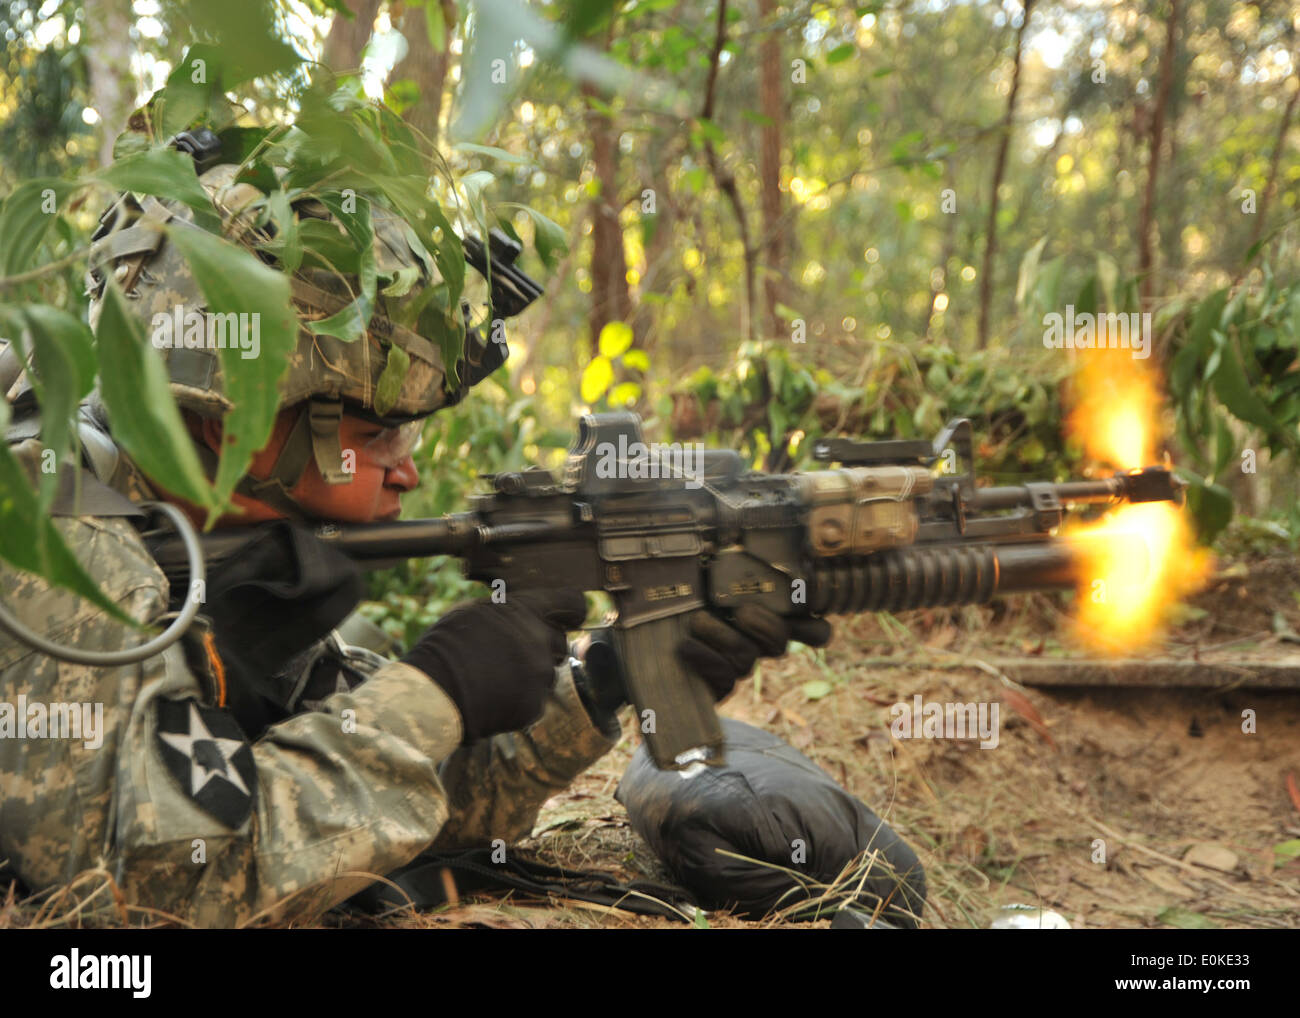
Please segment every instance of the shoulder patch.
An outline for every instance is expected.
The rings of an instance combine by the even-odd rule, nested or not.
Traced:
[[[251,749],[237,722],[226,711],[202,706],[194,699],[173,700],[161,699],[157,702],[156,740],[165,765],[184,793],[206,812],[232,829],[241,826],[251,813],[256,794],[256,771]]]

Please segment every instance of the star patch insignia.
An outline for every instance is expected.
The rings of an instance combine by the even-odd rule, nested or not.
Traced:
[[[158,703],[157,741],[163,761],[184,792],[203,810],[230,828],[238,828],[250,815],[256,796],[256,770],[251,750],[237,722],[226,711],[202,707],[194,699],[178,700],[160,699]]]

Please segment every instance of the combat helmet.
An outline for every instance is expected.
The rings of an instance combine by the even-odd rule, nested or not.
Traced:
[[[503,338],[490,343],[470,328],[453,378],[443,361],[441,331],[449,328],[445,315],[420,315],[415,329],[403,323],[403,309],[441,279],[433,259],[408,226],[394,214],[374,204],[371,215],[378,275],[416,275],[401,297],[376,293],[375,312],[363,336],[353,342],[311,332],[302,322],[322,320],[348,306],[359,286],[356,277],[305,262],[290,278],[292,300],[300,322],[298,340],[280,384],[280,408],[305,405],[266,481],[246,476],[236,490],[267,503],[297,520],[303,514],[289,494],[312,458],[328,484],[350,483],[353,475],[344,468],[338,425],[344,408],[389,427],[406,426],[408,431],[429,415],[462,399],[467,390],[504,362],[507,352]],[[204,310],[205,300],[183,254],[168,239],[166,229],[193,222],[193,211],[182,203],[126,193],[107,209],[94,236],[87,281],[90,325],[97,328],[107,277],[111,272],[140,319],[151,323],[156,317]],[[160,349],[176,404],[203,417],[221,418],[232,406],[224,391],[219,351],[176,344]],[[205,169],[199,160],[200,181],[221,216],[225,238],[252,248],[268,239],[251,210],[264,195],[255,185],[237,179],[239,166],[219,163]],[[378,412],[375,389],[393,347],[402,350],[411,362],[397,394]],[[313,219],[337,223],[323,203],[311,198],[293,204],[297,220]],[[178,148],[210,145],[215,137],[206,131],[180,135]],[[198,450],[206,465],[214,468],[215,456],[201,444]],[[468,307],[461,308],[468,324]]]

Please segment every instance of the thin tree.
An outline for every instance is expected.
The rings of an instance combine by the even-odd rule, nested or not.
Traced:
[[[980,310],[978,322],[978,344],[981,349],[987,347],[990,309],[993,288],[994,266],[997,250],[997,218],[999,207],[999,193],[1004,173],[1017,97],[1021,78],[1023,41],[1036,0],[1024,0],[1022,19],[1016,34],[1014,61],[1010,88],[1000,131],[992,178],[989,211],[987,223],[980,292]]]
[[[765,310],[769,335],[775,337],[784,330],[777,306],[784,296],[787,268],[785,256],[787,225],[783,219],[780,185],[781,165],[781,142],[784,114],[783,75],[780,28],[771,26],[777,10],[776,0],[758,0],[761,22],[768,30],[760,47],[760,106],[764,121],[760,131],[759,165],[761,204],[764,228],[763,245]]]
[[[355,7],[354,17],[350,18],[342,13],[336,13],[332,21],[323,48],[321,62],[336,72],[353,71],[359,68],[364,49],[370,37],[382,0],[352,0],[351,6]]]
[[[756,256],[744,207],[740,197],[734,173],[721,162],[711,137],[706,133],[703,141],[707,163],[716,184],[728,199],[736,219],[742,243],[745,275],[745,302],[742,309],[741,334],[747,340],[752,338],[755,307],[755,266]],[[711,51],[703,106],[699,119],[712,121],[715,104],[717,80],[721,57],[726,41],[726,22],[727,0],[720,0],[717,13],[714,45]]]
[[[1139,284],[1142,304],[1146,308],[1152,298],[1155,284],[1154,273],[1155,207],[1165,123],[1174,74],[1178,25],[1181,0],[1170,0],[1170,11],[1167,22],[1165,44],[1160,63],[1160,76],[1151,123],[1149,139],[1149,154],[1145,189],[1140,211],[1138,235]]]

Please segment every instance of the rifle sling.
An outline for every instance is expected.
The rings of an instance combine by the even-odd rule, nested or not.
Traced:
[[[682,888],[643,881],[621,884],[605,873],[568,870],[508,855],[504,862],[492,861],[493,850],[484,848],[460,852],[426,852],[387,878],[401,890],[379,882],[349,899],[348,904],[371,914],[412,905],[421,909],[438,907],[447,903],[444,871],[449,871],[459,894],[467,895],[514,890],[545,898],[553,896],[587,902],[639,914],[688,921],[672,904],[694,909],[694,902]]]

